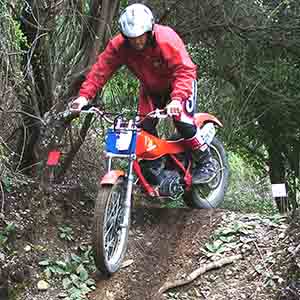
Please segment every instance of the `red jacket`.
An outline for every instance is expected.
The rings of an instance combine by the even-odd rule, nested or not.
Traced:
[[[106,48],[98,57],[97,61],[93,66],[80,90],[80,95],[89,99],[94,98],[97,91],[101,89],[114,73],[121,65],[125,65],[135,74],[142,84],[144,89],[152,93],[158,94],[161,92],[171,91],[171,99],[183,100],[188,99],[192,92],[192,81],[196,79],[196,67],[191,60],[181,39],[174,30],[169,27],[156,24],[154,28],[155,40],[154,46],[150,46],[140,51],[133,49],[125,41],[124,37],[120,34],[110,40]]]

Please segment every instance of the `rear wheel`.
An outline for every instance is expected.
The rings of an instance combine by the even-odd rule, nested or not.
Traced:
[[[124,220],[124,206],[126,191],[126,187],[124,179],[120,178],[113,186],[101,186],[99,190],[95,206],[94,219],[93,241],[94,255],[96,265],[98,269],[108,276],[116,272],[120,267],[127,249],[129,226],[121,226],[124,222],[129,224],[129,220]]]
[[[228,184],[229,170],[227,158],[225,150],[223,145],[215,136],[210,146],[210,149],[217,172],[215,177],[209,182],[204,184],[193,185],[190,192],[185,193],[184,198],[185,203],[190,207],[199,208],[216,208],[223,202],[225,194]]]

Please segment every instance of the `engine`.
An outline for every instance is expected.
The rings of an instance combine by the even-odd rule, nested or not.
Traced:
[[[160,183],[158,188],[160,196],[165,196],[175,198],[179,197],[183,192],[184,191],[183,187],[180,183],[180,176],[178,172],[174,171],[164,170],[163,173],[163,178]]]
[[[156,187],[160,195],[166,197],[178,198],[184,191],[184,188],[180,182],[181,178],[179,173],[175,170],[166,169],[167,163],[161,160],[157,160],[155,161],[145,161],[141,162],[141,166],[143,174],[149,183]]]

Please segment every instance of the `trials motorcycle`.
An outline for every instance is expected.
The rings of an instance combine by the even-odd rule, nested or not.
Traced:
[[[216,175],[208,183],[193,185],[192,180],[193,159],[190,150],[186,148],[184,140],[179,137],[168,140],[154,136],[142,129],[140,125],[145,118],[155,118],[162,119],[168,117],[164,110],[157,109],[142,117],[138,115],[129,119],[120,114],[112,119],[110,114],[94,106],[80,113],[91,113],[101,120],[105,120],[112,125],[107,131],[105,141],[105,152],[107,160],[107,172],[100,180],[99,189],[95,204],[93,234],[92,238],[95,262],[98,269],[104,274],[109,276],[118,271],[121,265],[127,250],[129,230],[131,219],[131,210],[133,199],[132,195],[135,188],[142,190],[146,197],[176,199],[182,197],[187,206],[195,208],[216,208],[222,203],[227,188],[229,175],[227,159],[223,144],[216,136],[216,127],[222,127],[222,123],[213,115],[206,113],[195,113],[194,118],[195,125],[199,127],[203,143],[210,147],[216,171]],[[146,161],[158,159],[163,157],[164,163],[164,172],[165,176],[158,185],[151,183],[145,174],[142,164]],[[126,161],[126,168],[114,168],[112,162],[116,159]]]
[[[212,180],[204,184],[192,185],[192,174],[193,162],[191,152],[187,149],[182,138],[175,140],[164,140],[150,134],[139,127],[144,118],[156,118],[160,119],[168,117],[165,111],[157,109],[141,119],[140,115],[127,121],[122,115],[113,120],[113,126],[107,130],[106,141],[107,172],[100,181],[100,187],[95,206],[94,216],[93,245],[96,264],[99,270],[108,275],[115,273],[120,267],[127,249],[129,228],[131,217],[133,187],[140,186],[146,195],[152,197],[162,197],[177,198],[182,196],[188,206],[198,208],[215,208],[222,203],[228,182],[228,167],[226,155],[223,144],[216,137],[216,126],[222,127],[222,123],[213,115],[206,113],[199,113],[194,116],[196,126],[200,128],[203,142],[209,145],[217,172]],[[141,164],[144,160],[154,160],[161,157],[165,158],[165,167],[167,175],[158,186],[154,186],[147,180],[142,171]],[[117,158],[128,161],[126,170],[112,168],[112,160]],[[112,123],[105,113],[94,106],[86,112],[94,112],[99,118],[103,118]]]

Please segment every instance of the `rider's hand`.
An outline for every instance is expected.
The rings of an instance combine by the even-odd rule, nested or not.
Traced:
[[[176,99],[172,100],[171,101],[166,107],[167,113],[170,116],[174,116],[179,115],[182,111],[182,105],[181,101],[180,101]]]
[[[71,102],[69,105],[69,110],[73,113],[79,113],[81,111],[82,107],[86,106],[89,102],[88,101],[85,97],[81,96]]]

